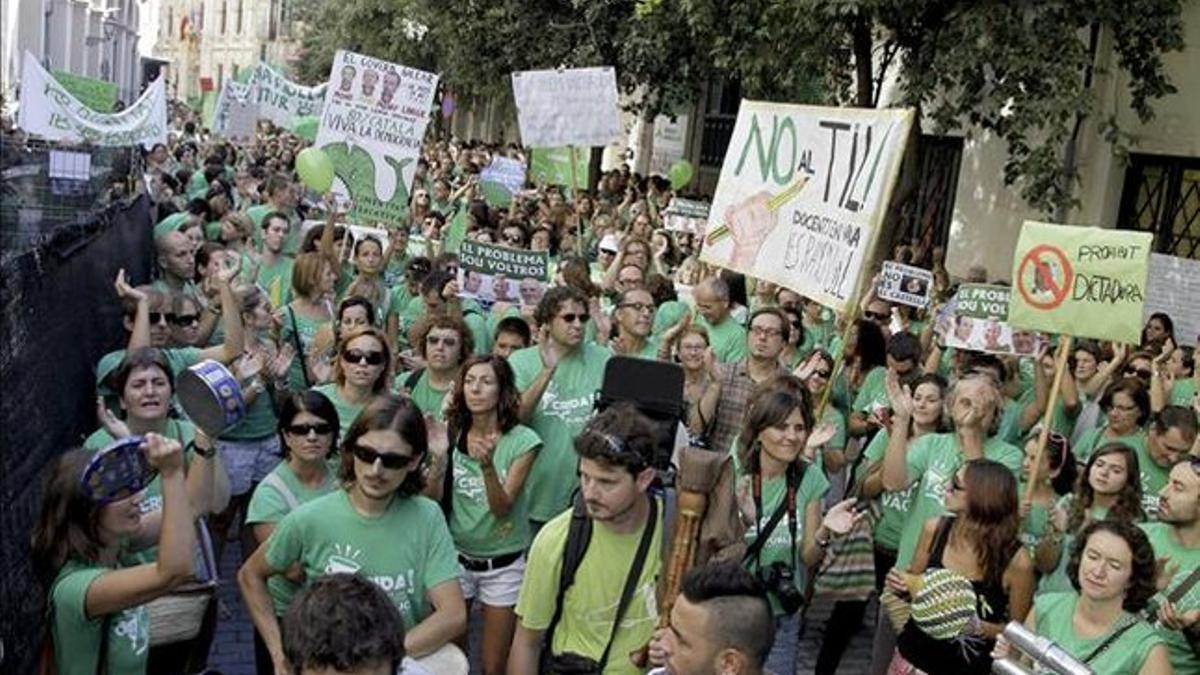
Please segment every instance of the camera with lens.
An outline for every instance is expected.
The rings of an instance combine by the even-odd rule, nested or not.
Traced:
[[[760,579],[768,591],[778,600],[783,611],[788,615],[792,615],[799,611],[803,605],[804,601],[803,593],[796,587],[793,570],[786,562],[777,561],[759,572]]]

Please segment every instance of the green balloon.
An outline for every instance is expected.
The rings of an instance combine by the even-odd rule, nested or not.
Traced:
[[[327,154],[319,148],[310,147],[300,151],[295,160],[296,171],[303,183],[312,190],[322,194],[329,191],[332,186],[334,175],[333,165]]]
[[[694,166],[687,160],[679,160],[670,167],[668,175],[672,189],[678,190],[689,184],[694,174]]]

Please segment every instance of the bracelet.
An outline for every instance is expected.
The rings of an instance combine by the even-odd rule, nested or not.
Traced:
[[[207,459],[211,459],[216,453],[216,446],[205,449],[200,447],[193,438],[187,445],[185,449],[193,452],[200,457]]]

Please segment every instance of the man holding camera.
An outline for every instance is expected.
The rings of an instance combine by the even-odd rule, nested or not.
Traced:
[[[508,675],[534,675],[538,672],[628,674],[643,673],[628,656],[648,643],[657,624],[656,585],[661,569],[662,509],[657,499],[647,493],[657,473],[650,462],[657,441],[650,421],[630,404],[618,403],[597,416],[574,441],[579,460],[580,492],[573,507],[548,522],[533,542],[516,610],[519,619],[508,663]]]

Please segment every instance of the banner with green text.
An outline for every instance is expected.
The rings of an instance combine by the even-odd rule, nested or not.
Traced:
[[[710,213],[701,260],[778,284],[842,312],[855,301],[885,216],[914,119],[913,111],[830,108],[743,100],[725,157]]]
[[[458,284],[460,297],[475,299],[487,308],[497,302],[517,304],[527,307],[536,307],[545,291],[548,280],[549,254],[545,251],[531,251],[511,248],[468,240],[463,240],[459,249],[459,271]]]
[[[101,146],[124,146],[141,145],[148,148],[167,141],[166,101],[164,80],[161,76],[151,84],[138,100],[119,113],[109,114],[97,112],[67,91],[50,73],[43,68],[36,57],[26,51],[23,64],[18,126],[28,132],[49,140],[80,142]]]
[[[340,49],[335,56],[315,144],[329,156],[335,171],[334,191],[354,204],[349,216],[351,221],[365,224],[380,222],[394,224],[402,222],[407,212],[410,191],[438,80],[438,75]]]
[[[1012,275],[1014,289],[1008,319],[1013,326],[1089,338],[1135,343],[1140,339],[1152,233],[1052,224],[1026,221],[1022,228],[1014,257]]]
[[[257,109],[260,118],[270,120],[277,126],[289,128],[294,118],[306,116],[321,116],[322,104],[326,98],[327,84],[309,87],[293,82],[264,62],[260,62],[256,66],[252,80],[253,89],[252,100]]]

